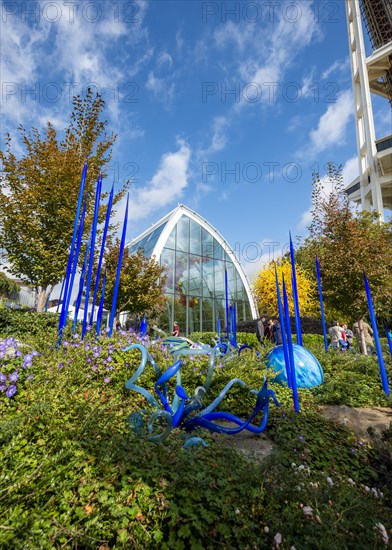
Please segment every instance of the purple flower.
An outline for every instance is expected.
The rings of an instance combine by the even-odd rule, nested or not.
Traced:
[[[32,361],[33,357],[33,355],[31,354],[26,354],[24,357],[23,361],[26,363],[28,363]]]
[[[64,367],[64,363],[63,362],[58,365],[58,369],[62,369]]]
[[[88,351],[90,350],[90,345],[88,344],[85,345],[85,350]]]
[[[104,381],[105,383],[109,383],[111,379],[109,376],[105,376],[107,377],[104,377]]]
[[[0,381],[2,382],[6,381],[7,377],[5,374],[1,373],[0,374]]]
[[[18,379],[18,374],[17,372],[13,372],[10,376],[9,374],[9,380],[13,382],[16,382]]]
[[[6,396],[10,398],[15,395],[15,394],[17,390],[15,385],[10,385],[7,390],[6,392]]]
[[[96,371],[98,367],[96,366],[98,365],[93,365],[92,368],[93,371]]]
[[[30,361],[31,362],[27,362],[23,364],[23,368],[25,369],[30,367],[32,366],[32,362]]]
[[[30,380],[34,378],[34,374],[31,374],[27,376],[26,380]]]
[[[67,347],[69,344],[70,343],[66,340],[64,340],[63,345],[63,347]]]
[[[32,355],[35,356],[39,356],[40,355],[39,352],[34,350],[33,352],[32,350]]]
[[[15,353],[15,357],[20,357],[22,354],[23,353],[18,350],[16,350]]]
[[[0,385],[0,391],[4,391],[6,388],[7,387],[5,383],[3,382],[1,382]]]
[[[112,357],[109,355],[107,358],[107,362],[111,362],[112,361]]]

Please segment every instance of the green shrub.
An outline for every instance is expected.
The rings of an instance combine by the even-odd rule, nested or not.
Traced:
[[[4,308],[0,310],[0,338],[15,337],[26,343],[30,344],[41,350],[46,348],[51,344],[55,344],[56,341],[59,318],[58,314],[50,313],[43,313],[39,314],[31,311]]]
[[[213,344],[214,340],[217,340],[217,332],[194,332],[189,335],[190,339],[196,342],[200,341],[201,342],[209,345]],[[255,349],[259,349],[260,345],[255,334],[243,332],[237,332],[237,340],[238,344],[248,345],[254,347]]]
[[[293,413],[291,390],[271,383],[282,405],[279,410],[271,403],[267,432],[277,451],[265,462],[261,463],[217,442],[205,432],[200,432],[210,446],[182,449],[184,433],[175,429],[165,443],[154,445],[143,436],[135,437],[126,420],[129,414],[140,409],[150,409],[141,395],[125,389],[124,385],[140,364],[139,351],[125,352],[121,349],[131,341],[127,335],[116,334],[112,339],[87,337],[83,344],[77,338],[65,339],[61,348],[46,351],[32,361],[31,367],[19,370],[18,391],[10,400],[0,393],[0,459],[3,467],[0,476],[0,547],[20,549],[85,548],[137,549],[160,548],[272,548],[276,533],[282,534],[281,550],[294,546],[301,549],[386,548],[376,524],[382,523],[388,531],[392,528],[391,514],[392,496],[381,468],[381,455],[357,440],[352,433],[323,419],[317,410],[320,389],[300,390],[301,415]],[[215,397],[231,378],[240,377],[249,387],[234,386],[220,407],[245,418],[254,407],[256,396],[248,390],[261,388],[265,374],[264,357],[268,350],[262,349],[259,356],[253,351],[218,364],[206,400]],[[209,357],[186,358],[182,368],[182,383],[189,395],[204,381]],[[353,357],[347,368],[376,381],[378,374],[374,358]],[[331,354],[320,356],[329,375],[335,377],[349,359],[348,354]],[[174,362],[172,356],[156,345],[148,348],[163,371]],[[136,383],[152,392],[156,379],[154,369],[150,365]],[[2,369],[7,375],[23,362],[21,357],[3,362]],[[168,385],[172,396],[177,381],[171,380]],[[371,387],[362,389],[362,393],[373,392]],[[384,461],[387,472],[390,462]],[[383,498],[375,487],[385,493]]]

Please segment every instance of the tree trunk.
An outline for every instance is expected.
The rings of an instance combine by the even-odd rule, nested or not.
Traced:
[[[49,285],[48,287],[44,288],[41,287],[38,293],[37,304],[37,313],[41,313],[45,311],[46,303],[47,299],[50,294],[52,287]]]
[[[364,335],[362,322],[363,318],[364,317],[360,317],[358,320],[358,324],[360,336],[360,343],[361,353],[365,355],[368,355],[367,351],[367,347]]]

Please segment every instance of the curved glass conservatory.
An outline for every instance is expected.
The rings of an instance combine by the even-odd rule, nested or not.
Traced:
[[[229,303],[237,305],[237,322],[257,317],[256,309],[246,275],[230,247],[215,228],[197,214],[183,205],[179,206],[138,237],[132,240],[129,245],[131,253],[142,248],[147,257],[153,256],[164,267],[167,276],[165,292],[166,302],[166,313],[160,321],[160,328],[170,332],[175,320],[179,323],[182,335],[198,331],[216,331],[218,315],[220,317],[223,331],[225,327],[225,268],[228,275],[228,293]]]

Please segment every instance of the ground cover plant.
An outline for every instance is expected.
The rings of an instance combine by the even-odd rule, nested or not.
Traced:
[[[221,445],[204,432],[199,433],[209,445],[183,450],[184,434],[176,429],[165,443],[151,444],[145,436],[135,436],[126,421],[129,414],[146,406],[144,398],[125,389],[124,384],[138,366],[140,354],[136,350],[125,353],[120,350],[136,338],[122,331],[110,339],[103,335],[97,341],[89,334],[83,343],[78,337],[65,337],[62,348],[34,348],[33,336],[28,347],[1,333],[0,370],[2,374],[0,398],[0,455],[2,467],[0,475],[0,548],[94,548],[103,550],[118,548],[302,548],[386,548],[392,527],[391,457],[392,431],[386,432],[383,450],[373,449],[367,441],[358,439],[353,433],[326,420],[318,411],[322,403],[391,407],[391,401],[382,394],[376,358],[345,353],[324,354],[317,340],[306,344],[319,356],[327,381],[319,388],[300,390],[301,415],[293,414],[290,390],[270,383],[282,405],[279,409],[271,406],[267,434],[274,445],[274,453],[262,463],[239,452],[236,446]],[[268,350],[259,348],[259,354],[249,351],[225,363],[218,363],[210,389],[211,396],[215,396],[231,378],[240,377],[252,388],[260,389],[265,373],[263,359]],[[189,393],[203,383],[209,359],[196,357],[184,359],[182,384]],[[245,417],[254,406],[254,398],[244,388],[234,387],[220,407]],[[158,343],[149,349],[162,370],[173,362],[170,353]],[[147,369],[139,383],[152,391],[155,377],[152,369]],[[392,378],[391,361],[387,359],[387,375]]]

